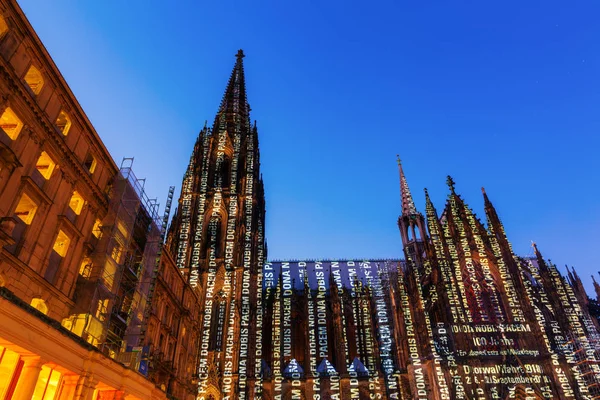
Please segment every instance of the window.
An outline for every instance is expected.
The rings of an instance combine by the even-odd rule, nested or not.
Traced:
[[[50,179],[52,173],[56,165],[56,164],[44,150],[41,154],[36,164],[36,168],[46,180]]]
[[[101,299],[103,300],[98,300],[98,308],[97,308],[95,316],[101,321],[105,321],[108,313],[108,305],[109,299]]]
[[[61,383],[62,377],[61,373],[48,366],[44,365],[39,375],[32,398],[32,400],[53,400],[57,393]]]
[[[34,308],[46,315],[47,315],[48,311],[48,307],[43,299],[39,298],[33,298],[31,301],[30,305]]]
[[[35,95],[39,94],[44,84],[44,81],[41,73],[35,66],[31,65],[26,74],[24,78],[25,81],[31,90]]]
[[[61,132],[65,137],[68,133],[71,126],[71,121],[67,114],[63,111],[61,111],[55,122],[55,124]]]
[[[93,174],[96,168],[97,162],[94,156],[90,153],[89,153],[86,158],[84,165],[91,174]]]
[[[111,252],[111,256],[116,263],[119,264],[121,263],[121,260],[123,252],[123,247],[119,244],[121,243],[115,243]]]
[[[10,107],[7,107],[3,113],[0,117],[0,126],[9,137],[13,140],[17,138],[23,126],[23,124]]]
[[[121,219],[117,219],[116,223],[119,231],[123,237],[124,239],[128,239],[129,235],[129,232],[125,224]]]
[[[9,397],[5,395],[14,388],[19,377],[22,364],[19,354],[4,347],[0,346],[0,399],[5,399]]]
[[[170,313],[170,309],[168,305],[166,305],[163,316],[162,321],[163,324],[168,324],[169,315]]]
[[[80,215],[82,209],[85,202],[82,196],[76,191],[74,191],[72,196],[69,202],[69,207],[73,210],[76,215]]]
[[[100,238],[102,234],[102,228],[101,221],[100,219],[96,219],[95,223],[92,230],[92,234],[97,238]]]
[[[0,38],[4,37],[4,35],[9,31],[8,26],[4,18],[0,17]]]
[[[61,230],[59,230],[59,232],[55,241],[53,248],[54,251],[64,258],[66,256],[67,252],[70,242],[70,238]]]
[[[82,261],[82,262],[80,266],[79,275],[80,275],[85,278],[89,278],[91,276],[92,268],[92,262],[91,258],[87,257],[85,257]]]
[[[34,217],[36,211],[38,207],[36,203],[26,194],[23,194],[15,210],[15,215],[28,225],[30,225]]]
[[[116,265],[109,259],[107,259],[105,263],[104,268],[102,272],[102,278],[105,285],[111,291],[114,284],[116,271],[117,271]]]

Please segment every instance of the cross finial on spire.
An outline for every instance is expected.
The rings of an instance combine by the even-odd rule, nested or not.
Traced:
[[[448,174],[446,182],[452,192],[453,194],[455,189],[454,187],[455,183],[451,176],[449,175]]]
[[[534,251],[536,254],[536,256],[539,252],[538,247],[537,249],[537,245],[532,239],[531,244],[532,248],[533,246]]]
[[[244,58],[245,57],[244,53],[242,49],[239,49],[236,55],[236,57],[238,60],[238,61]]]

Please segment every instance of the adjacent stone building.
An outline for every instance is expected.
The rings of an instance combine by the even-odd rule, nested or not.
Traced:
[[[148,354],[148,376],[150,380],[167,393],[177,399],[193,399],[197,393],[197,371],[199,351],[200,321],[200,292],[191,287],[176,267],[175,260],[168,249],[164,249],[160,261],[160,266],[156,282],[145,335],[142,343]]]
[[[158,204],[145,195],[142,181],[136,178],[131,167],[133,159],[125,159],[119,168],[115,163],[38,37],[15,1],[0,0],[0,399],[66,399],[102,400],[107,399],[194,399],[197,391],[193,377],[196,371],[199,323],[198,295],[176,270],[172,256],[166,251],[161,255],[167,220],[157,215]]]

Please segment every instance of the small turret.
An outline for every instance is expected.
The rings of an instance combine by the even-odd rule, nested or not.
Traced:
[[[406,259],[411,258],[417,265],[421,265],[426,243],[427,235],[425,227],[425,221],[423,215],[417,211],[405,176],[399,156],[397,156],[397,160],[400,184],[401,210],[401,214],[398,220],[398,224],[402,240]]]
[[[591,276],[592,278],[594,287],[597,298],[597,301],[600,302],[600,286],[595,279],[593,275]]]
[[[571,283],[571,285],[576,296],[582,306],[587,306],[589,304],[589,300],[583,284],[574,267],[571,268],[571,271],[569,271],[568,266],[565,266],[569,272]]]

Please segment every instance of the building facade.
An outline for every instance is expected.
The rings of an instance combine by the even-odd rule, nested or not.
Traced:
[[[530,259],[515,256],[493,204],[484,191],[486,224],[482,223],[455,190],[454,181],[448,176],[449,197],[440,216],[427,195],[424,215],[417,211],[399,160],[401,212],[398,222],[405,260],[363,260],[264,262],[267,253],[264,232],[265,202],[260,167],[256,124],[251,125],[245,89],[243,55],[240,51],[212,128],[204,127],[197,140],[184,178],[178,206],[166,243],[182,276],[195,287],[201,301],[198,384],[198,399],[546,399],[600,399],[600,339],[597,322],[589,313],[587,296],[578,275],[571,270],[566,278],[535,247],[536,258]]]
[[[189,400],[196,398],[197,390],[197,372],[199,351],[198,347],[201,327],[200,322],[200,305],[199,292],[191,287],[176,267],[175,260],[168,249],[164,249],[160,260],[160,264],[150,308],[148,313],[146,330],[141,344],[147,353],[141,355],[148,360],[148,378],[158,387],[174,398]]]
[[[131,167],[132,159],[125,159],[120,167],[116,165],[16,1],[0,0],[0,399],[44,400],[165,399],[194,399],[197,391],[192,376],[196,369],[198,328],[197,295],[175,270],[172,258],[167,251],[160,257],[167,222],[157,216],[158,204],[145,195],[142,181],[136,178]],[[158,375],[159,365],[167,366],[167,378]],[[162,314],[168,315],[170,319],[156,320]],[[173,364],[165,364],[168,355]]]
[[[400,161],[401,214],[398,220],[404,260],[324,260],[267,262],[264,195],[257,125],[251,123],[241,49],[213,124],[202,129],[192,151],[173,220],[166,235],[168,213],[161,219],[157,214],[158,205],[147,198],[127,159],[118,168],[15,1],[0,0],[0,400],[24,399],[200,399],[593,399],[600,398],[600,343],[597,302],[589,300],[577,272],[569,270],[566,277],[535,248],[535,259],[515,256],[493,204],[484,191],[486,224],[482,223],[455,190],[455,183],[448,177],[449,196],[440,215],[427,195],[424,214],[417,211]]]

